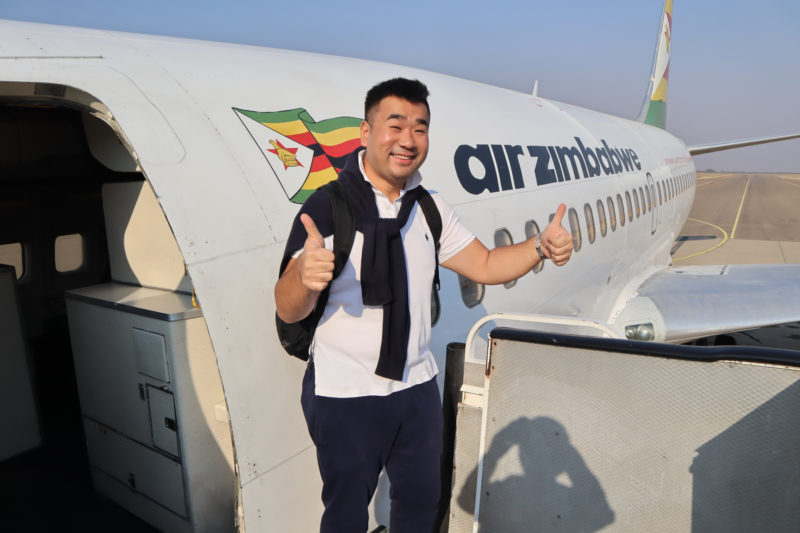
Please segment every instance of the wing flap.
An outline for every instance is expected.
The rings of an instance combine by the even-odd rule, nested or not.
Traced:
[[[656,330],[656,341],[681,342],[715,334],[750,329],[769,325],[800,321],[800,264],[778,264],[774,265],[739,265],[671,267],[657,272],[645,280],[639,287],[636,295],[628,300],[614,322],[622,327],[644,320],[651,320]]]

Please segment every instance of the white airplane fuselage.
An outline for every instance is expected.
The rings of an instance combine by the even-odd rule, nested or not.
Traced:
[[[0,104],[69,107],[91,115],[113,130],[133,162],[103,163],[140,174],[153,189],[173,236],[205,319],[223,385],[238,468],[241,521],[251,531],[309,531],[316,527],[320,508],[315,458],[299,407],[299,388],[304,365],[285,355],[275,334],[273,289],[288,232],[300,205],[292,202],[280,169],[257,134],[288,144],[287,136],[254,122],[247,124],[237,109],[269,113],[303,108],[317,122],[337,117],[361,117],[365,91],[379,81],[398,76],[420,79],[431,89],[430,154],[421,169],[425,186],[442,194],[481,241],[493,248],[497,231],[506,229],[515,243],[523,240],[532,220],[543,230],[559,203],[567,204],[564,226],[582,239],[569,264],[559,269],[550,264],[519,279],[513,287],[488,286],[481,301],[469,308],[463,303],[457,275],[441,269],[441,317],[433,331],[432,348],[443,369],[446,344],[463,340],[472,323],[491,312],[519,312],[561,315],[611,323],[638,279],[670,264],[670,248],[687,217],[694,198],[695,168],[685,144],[664,130],[585,109],[503,89],[410,68],[337,57],[242,46],[0,21]],[[142,281],[143,285],[169,290],[187,290],[185,285]],[[146,259],[157,270],[161,257]]]

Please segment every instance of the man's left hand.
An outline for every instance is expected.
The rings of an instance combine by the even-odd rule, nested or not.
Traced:
[[[551,222],[540,234],[540,246],[543,253],[548,258],[557,266],[561,266],[567,263],[571,256],[573,249],[573,241],[572,236],[562,225],[562,220],[566,210],[566,204],[560,204]]]

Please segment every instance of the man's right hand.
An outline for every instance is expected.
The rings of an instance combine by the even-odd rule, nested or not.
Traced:
[[[301,254],[298,258],[298,271],[304,286],[313,291],[320,292],[325,289],[333,278],[334,262],[335,257],[333,251],[326,249],[324,239],[309,214],[302,214],[300,218],[307,232],[307,237]]]

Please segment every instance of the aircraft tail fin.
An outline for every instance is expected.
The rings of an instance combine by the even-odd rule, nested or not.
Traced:
[[[647,124],[664,129],[666,124],[666,115],[667,93],[669,73],[670,47],[672,28],[672,16],[673,0],[665,0],[664,5],[648,88],[638,120]]]

